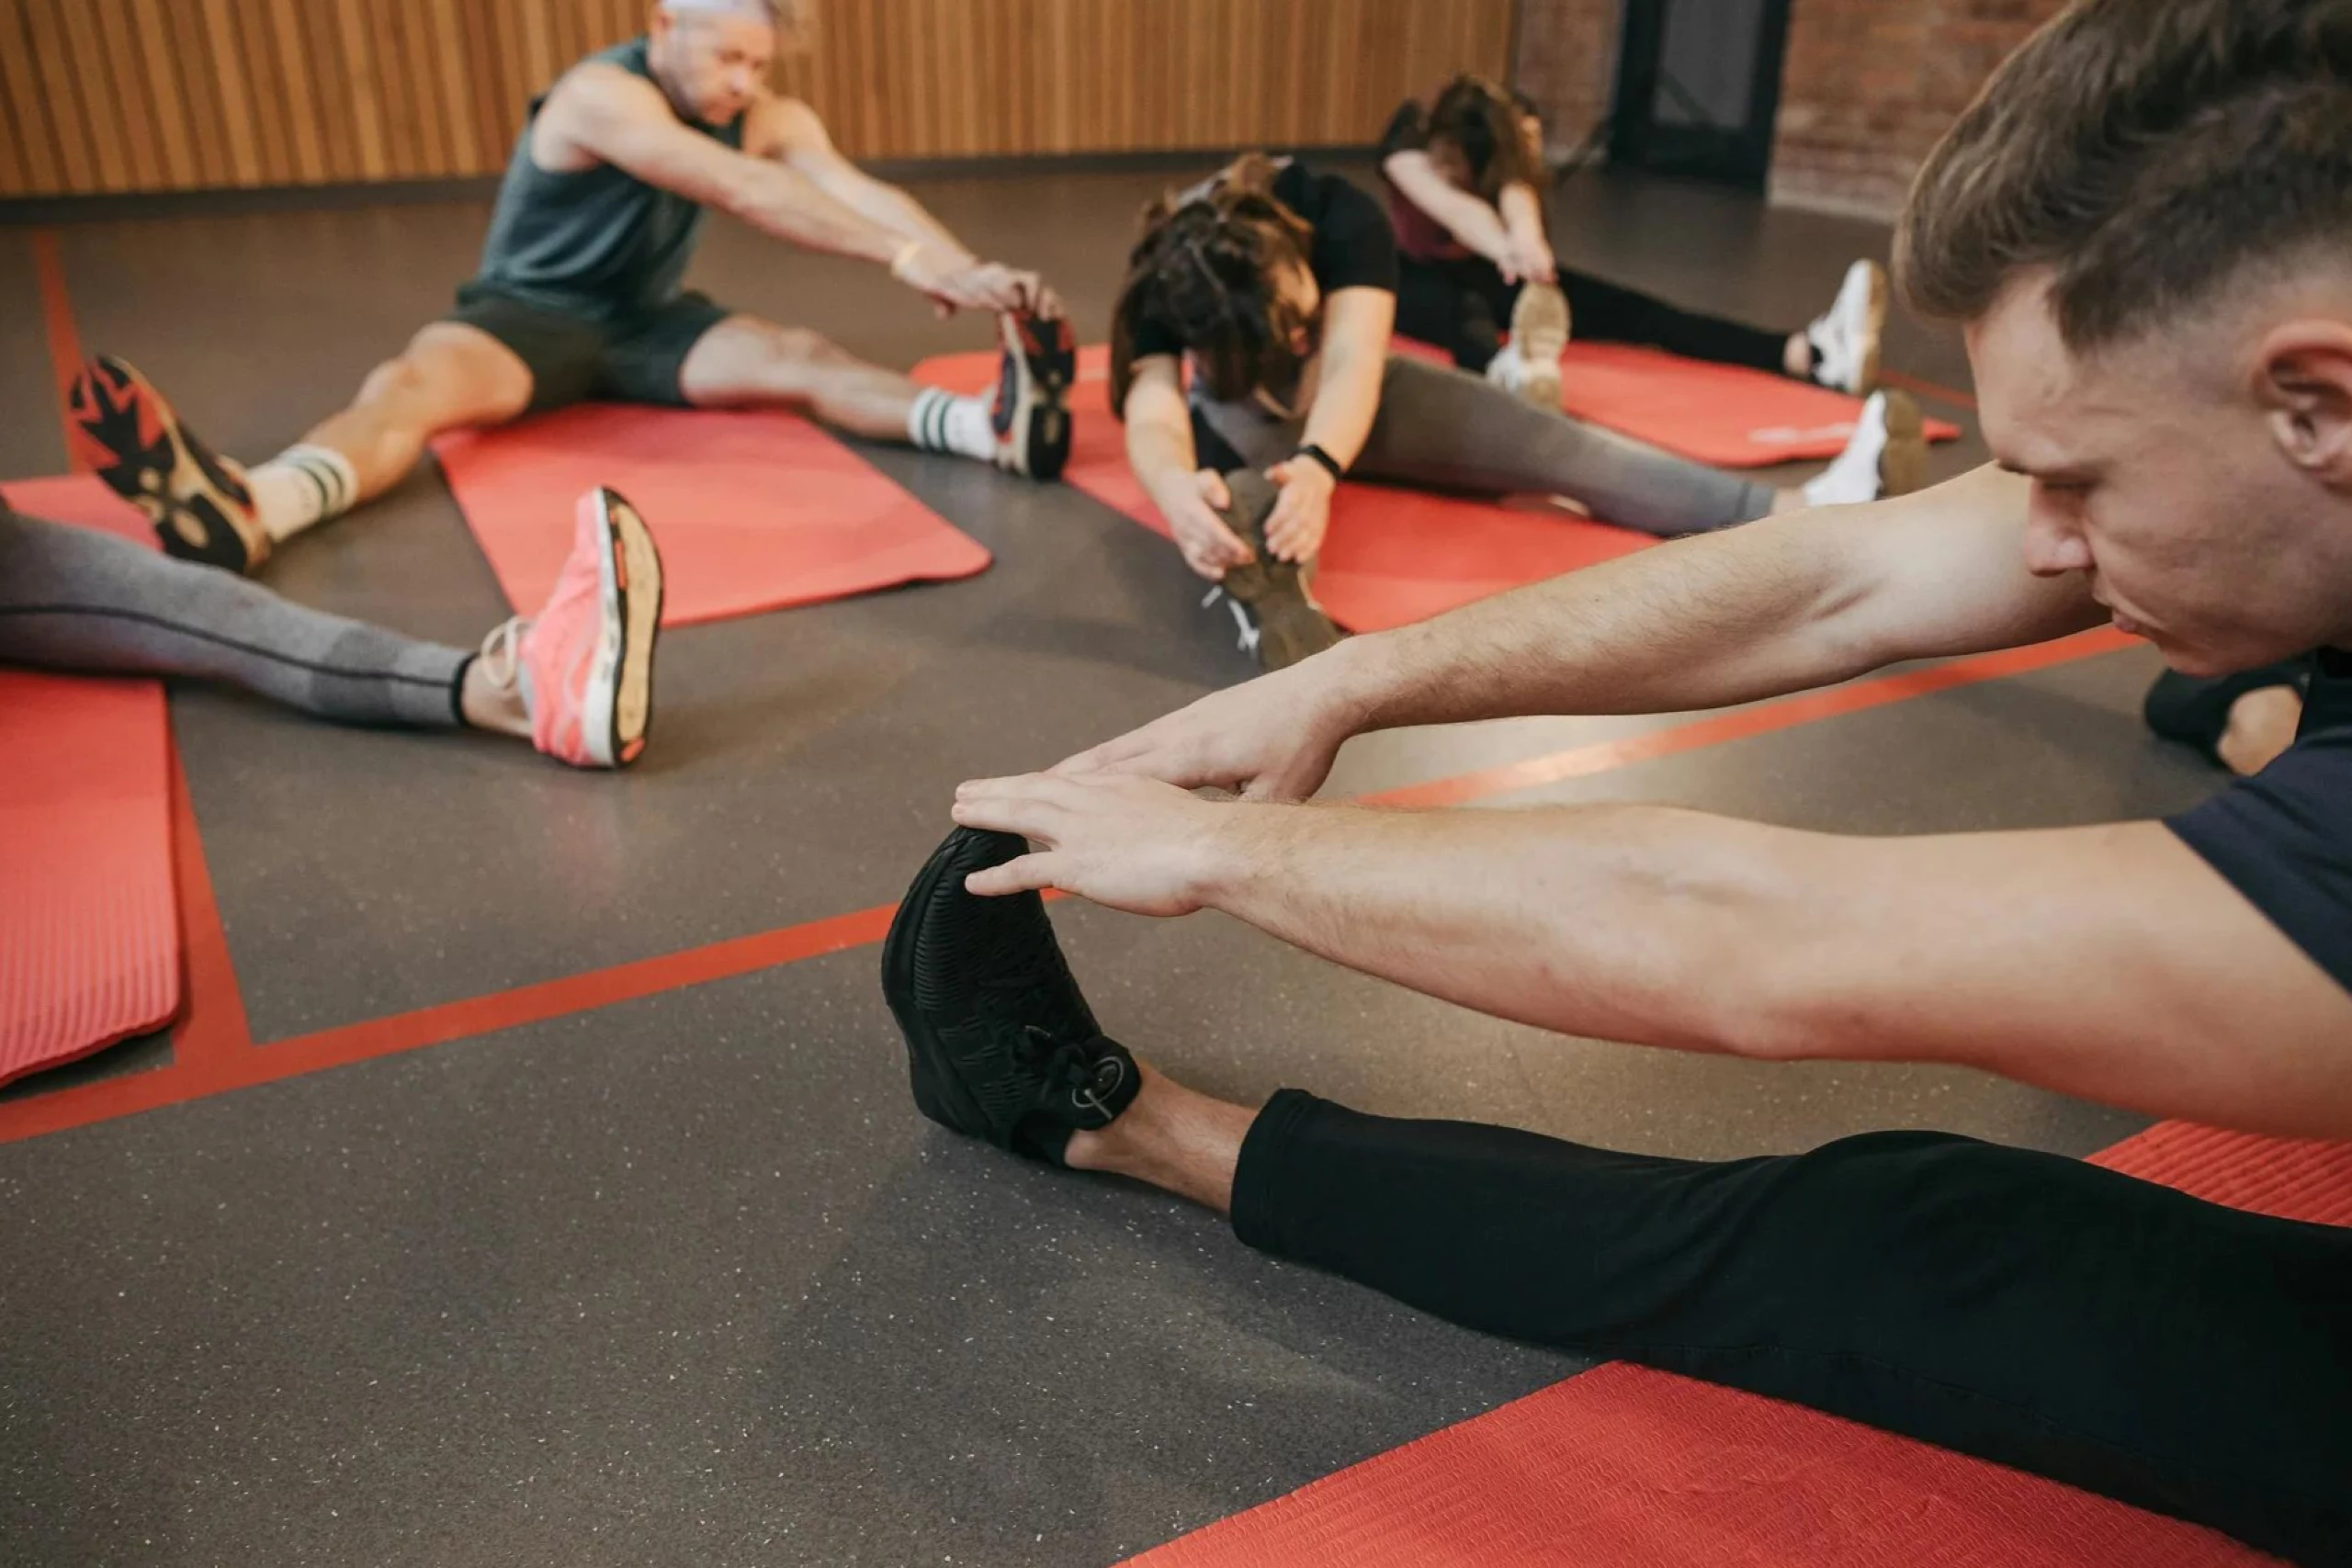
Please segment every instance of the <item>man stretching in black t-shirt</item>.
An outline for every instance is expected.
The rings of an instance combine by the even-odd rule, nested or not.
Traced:
[[[1517,811],[1402,812],[1307,805],[1346,738],[1372,729],[1520,715],[1668,712],[1749,701],[1834,682],[1895,661],[2031,644],[2112,619],[2186,673],[2211,677],[2352,643],[2352,0],[2080,0],[2006,64],[1928,164],[1902,229],[1897,266],[1915,305],[1966,324],[1987,439],[2000,464],[1906,500],[1761,521],[1627,558],[1334,649],[1033,776],[965,785],[953,839],[902,912],[889,983],[926,1113],[1042,1159],[1140,1178],[1226,1212],[1245,1243],[1346,1275],[1468,1325],[1591,1354],[1627,1358],[1795,1401],[2194,1519],[2309,1563],[2352,1563],[2352,1232],[2252,1216],[2071,1160],[1930,1134],[1880,1134],[1789,1156],[1710,1164],[1604,1153],[1505,1129],[1367,1117],[1288,1091],[1258,1111],[1189,1091],[1103,1037],[1056,952],[1036,888],[1162,917],[1214,907],[1332,960],[1493,1014],[1576,1034],[1753,1057],[1948,1062],[2149,1113],[2280,1134],[2352,1140],[2352,659],[2315,659],[2299,740],[2267,769],[2174,821],[1904,839],[1812,833],[1634,804]]]

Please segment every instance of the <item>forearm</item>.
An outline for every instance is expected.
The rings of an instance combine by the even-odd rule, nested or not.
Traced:
[[[1504,230],[1510,239],[1523,245],[1543,244],[1548,251],[1549,243],[1540,199],[1532,187],[1523,184],[1514,184],[1505,187],[1499,197],[1498,208]]]
[[[1377,344],[1351,343],[1334,344],[1326,352],[1319,385],[1305,425],[1303,440],[1324,450],[1343,468],[1351,466],[1362,453],[1378,413],[1386,356],[1386,342]]]
[[[1874,651],[1841,638],[1837,612],[1848,588],[1833,537],[1793,520],[1758,524],[1642,552],[1475,604],[1444,617],[1347,643],[1329,656],[1335,675],[1368,729],[1543,714],[1683,712],[1731,705],[1828,683],[1874,667]]]
[[[1332,961],[1477,1010],[1566,1033],[1699,1051],[1734,1051],[1760,933],[1774,930],[1786,867],[1774,841],[1800,836],[1722,818],[1646,807],[1595,807],[1529,811],[1385,812],[1329,806],[1227,807],[1205,852],[1201,901]]]
[[[1164,513],[1170,510],[1172,497],[1192,493],[1198,459],[1188,422],[1181,415],[1176,417],[1131,415],[1125,426],[1125,445],[1131,468],[1147,494]]]
[[[1906,658],[1946,656],[2035,642],[2096,624],[2096,611],[2079,581],[2033,581],[2010,538],[2022,525],[2025,488],[2012,477],[1986,468],[1914,496],[1860,506],[1792,513],[1659,547],[1473,604],[1431,621],[1347,643],[1322,660],[1338,703],[1362,729],[1526,715],[1680,712],[1732,705],[1826,685]]]
[[[910,238],[833,197],[808,178],[780,164],[765,164],[748,175],[727,206],[730,213],[764,235],[807,247],[886,265],[891,262]]]
[[[868,179],[851,203],[862,216],[886,229],[901,240],[917,240],[941,248],[969,262],[976,259],[968,248],[910,196],[896,186]]]

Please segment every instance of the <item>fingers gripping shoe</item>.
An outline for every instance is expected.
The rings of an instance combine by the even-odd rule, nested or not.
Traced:
[[[944,1126],[1046,1163],[1059,1165],[1071,1133],[1104,1127],[1131,1103],[1141,1083],[1131,1054],[1102,1035],[1059,950],[1041,897],[1034,892],[996,898],[976,897],[964,887],[968,875],[1020,857],[1028,846],[1017,836],[959,829],[936,851],[915,880],[895,918],[883,949],[884,994],[906,1040],[913,1097],[921,1112]]]
[[[1009,314],[999,319],[1002,343],[1000,381],[989,412],[996,440],[995,461],[999,468],[1046,482],[1058,478],[1069,460],[1073,430],[1067,399],[1076,378],[1076,353],[1072,330],[1067,319]]]
[[[1231,568],[1205,603],[1213,608],[1222,601],[1236,621],[1240,645],[1267,672],[1284,668],[1337,645],[1342,635],[1313,598],[1307,584],[1308,565],[1274,558],[1266,545],[1265,525],[1279,499],[1279,490],[1259,471],[1244,469],[1224,475],[1231,503],[1220,515],[1250,547],[1257,558],[1247,565]]]
[[[86,365],[72,389],[69,404],[76,455],[116,493],[145,514],[167,554],[244,573],[258,566],[268,555],[270,544],[240,468],[219,456],[182,425],[171,406],[136,369],[120,359],[101,356]]]

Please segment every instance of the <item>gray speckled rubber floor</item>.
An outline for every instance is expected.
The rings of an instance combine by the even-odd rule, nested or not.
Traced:
[[[1212,1219],[1147,1191],[1034,1170],[950,1138],[913,1114],[866,949],[0,1147],[0,1557],[14,1564],[1102,1564],[1575,1371],[1575,1362],[1453,1331],[1357,1290],[1247,1254]],[[944,459],[876,448],[874,461],[999,554],[982,578],[675,634],[663,650],[661,726],[648,765],[620,779],[574,775],[503,742],[325,730],[230,694],[176,694],[175,724],[255,1037],[266,1041],[887,903],[937,840],[956,780],[1046,762],[1245,673],[1165,546],[1085,499]],[[1380,987],[1212,917],[1159,925],[1074,908],[1057,917],[1105,1022],[1170,1070],[1244,1100],[1292,1083],[1375,1111],[1497,1120],[1589,1140],[1706,1157],[1792,1148],[1868,1128],[1928,1125],[2077,1153],[2132,1131],[2132,1119],[1959,1072],[1709,1062],[1542,1036]],[[455,205],[86,224],[60,236],[83,339],[138,362],[226,450],[266,457],[344,398],[469,270],[484,209]],[[1526,798],[1649,797],[1816,827],[1882,832],[2049,824],[2177,809],[2216,781],[2142,735],[2132,715],[2149,660],[2121,654],[1644,764]],[[1766,322],[1801,322],[1883,232],[1680,187],[1588,178],[1559,204],[1564,254]],[[425,470],[382,505],[299,542],[267,573],[290,596],[468,642],[507,612],[436,475]],[[1046,265],[1085,322],[1105,318],[1129,220],[1160,175],[1012,175],[916,186],[975,244]],[[985,322],[940,323],[870,271],[783,252],[720,225],[693,281],[736,304],[828,330],[886,364],[986,344]],[[0,230],[0,472],[62,466],[27,235]],[[1648,720],[1548,721],[1374,738],[1343,759],[1341,787],[1376,789],[1646,728]],[[1891,362],[1948,384],[1966,374],[1951,339],[1901,327]],[[152,1041],[76,1071],[75,1079],[161,1061]],[[1973,440],[1938,455],[1942,473],[1982,459]]]

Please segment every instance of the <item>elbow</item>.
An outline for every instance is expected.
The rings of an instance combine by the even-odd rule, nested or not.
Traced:
[[[1831,1016],[1816,976],[1798,956],[1768,941],[1708,964],[1692,987],[1704,999],[1692,1021],[1693,1030],[1713,1052],[1749,1060],[1782,1064],[1843,1055],[1838,1043],[1846,1032]]]

